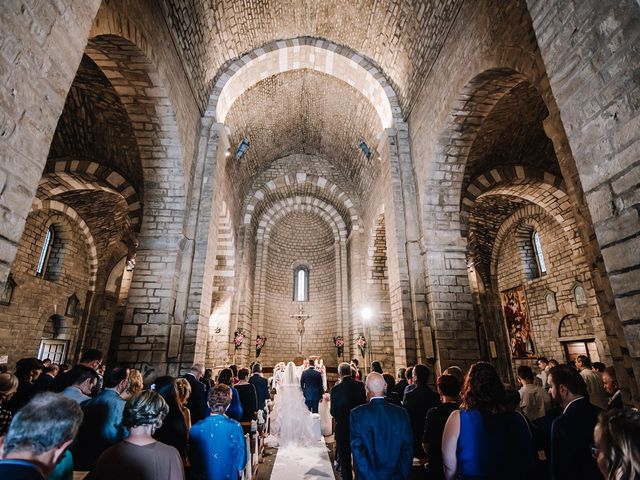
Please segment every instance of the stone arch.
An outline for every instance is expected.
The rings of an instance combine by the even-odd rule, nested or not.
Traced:
[[[221,68],[209,99],[206,116],[214,116],[218,122],[223,123],[231,106],[240,95],[259,80],[287,71],[307,68],[331,75],[347,83],[357,89],[372,103],[380,118],[383,128],[391,128],[396,121],[402,121],[402,112],[397,96],[391,84],[380,69],[374,62],[351,49],[323,39],[308,37],[301,37],[292,39],[273,41],[251,51]]]
[[[46,200],[37,205],[33,204],[31,212],[41,210],[56,211],[62,213],[68,217],[78,225],[81,231],[88,250],[90,260],[89,265],[89,272],[90,280],[89,289],[93,291],[96,287],[96,282],[98,266],[98,255],[95,241],[87,224],[77,212],[67,204],[54,200]]]
[[[144,205],[149,205],[141,222],[135,268],[119,346],[118,360],[140,366],[152,362],[162,373],[169,369],[168,356],[179,358],[182,350],[177,343],[170,353],[166,347],[169,340],[170,327],[176,317],[183,319],[183,312],[175,307],[178,294],[178,279],[182,258],[185,226],[186,188],[185,172],[189,167],[183,156],[185,147],[182,142],[174,108],[168,92],[170,87],[161,77],[155,64],[148,58],[148,45],[135,43],[127,38],[138,40],[139,33],[134,26],[122,36],[111,34],[110,28],[117,30],[121,23],[95,25],[85,53],[102,71],[123,103],[130,120],[143,170]],[[150,342],[142,348],[130,348],[141,334],[149,336]],[[154,288],[150,290],[136,278],[154,278]],[[182,337],[182,325],[171,327],[174,336]],[[170,371],[175,374],[178,368],[176,359],[175,369]]]
[[[100,190],[120,195],[127,204],[128,215],[135,230],[139,230],[143,213],[143,209],[140,196],[135,187],[125,178],[121,174],[105,165],[95,162],[75,160],[58,160],[48,165],[38,187],[37,197],[33,202],[38,202],[62,193],[74,190]]]
[[[505,221],[501,226],[495,238],[491,256],[491,265],[490,270],[492,278],[497,275],[497,268],[500,249],[507,238],[512,228],[524,223],[535,229],[540,230],[540,226],[537,221],[532,217],[543,215],[552,218],[557,222],[556,218],[549,215],[549,212],[539,205],[529,204],[515,212],[509,217]],[[561,222],[557,227],[562,228]]]
[[[345,222],[335,208],[329,204],[312,197],[293,197],[274,203],[263,215],[258,223],[256,237],[259,243],[266,240],[268,242],[270,232],[276,222],[281,218],[291,212],[313,212],[325,220],[332,230],[335,242],[345,242],[347,237],[347,230]]]
[[[90,39],[85,52],[102,71],[120,97],[132,122],[132,128],[137,144],[144,171],[143,180],[145,186],[144,201],[151,200],[156,201],[164,196],[162,187],[173,190],[172,200],[176,214],[185,207],[185,185],[182,161],[182,146],[177,134],[176,117],[164,85],[159,79],[154,66],[140,48],[127,39],[114,35],[100,35]],[[171,185],[157,185],[158,181],[162,181],[164,176],[172,179]],[[112,174],[114,181],[119,182],[120,178]]]
[[[278,177],[267,182],[262,186],[254,191],[246,202],[243,214],[243,220],[244,226],[257,221],[256,215],[269,201],[273,197],[290,194],[290,190],[294,192],[301,191],[313,194],[321,192],[326,199],[331,199],[334,207],[343,211],[342,215],[349,230],[360,230],[360,219],[352,199],[338,186],[324,177],[303,172],[298,172]]]
[[[462,235],[466,237],[468,233],[468,224],[472,209],[477,198],[491,191],[498,191],[498,187],[521,185],[525,186],[521,189],[526,192],[526,184],[533,185],[549,193],[558,200],[567,198],[562,178],[543,170],[525,165],[505,165],[493,169],[478,176],[472,180],[461,198],[460,209],[460,223]],[[551,198],[543,203],[550,208],[554,200]]]
[[[423,209],[426,226],[434,222],[439,210],[436,206],[443,207],[442,203],[452,207],[457,207],[453,212],[459,212],[462,202],[462,189],[468,155],[484,120],[503,96],[519,84],[526,82],[536,87],[538,83],[515,68],[494,66],[487,68],[469,80],[458,95],[448,116],[441,134],[435,145],[434,156],[437,160],[426,178],[434,180],[428,180],[428,187],[441,193],[433,199],[426,195]],[[457,213],[452,213],[451,219],[453,225],[460,220]],[[431,203],[436,199],[438,203]]]

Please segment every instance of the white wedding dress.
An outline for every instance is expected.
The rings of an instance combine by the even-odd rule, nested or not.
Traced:
[[[275,447],[302,446],[316,442],[312,428],[313,420],[310,412],[306,406],[294,363],[288,362],[281,384],[277,388],[277,393],[274,400],[274,406],[270,416],[270,434],[266,440],[266,445]]]

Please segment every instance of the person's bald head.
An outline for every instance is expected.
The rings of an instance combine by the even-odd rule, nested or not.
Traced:
[[[386,385],[383,375],[376,372],[372,372],[367,376],[366,381],[366,387],[371,397],[384,396]]]

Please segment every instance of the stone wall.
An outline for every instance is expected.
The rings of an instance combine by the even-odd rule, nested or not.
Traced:
[[[78,337],[80,321],[87,306],[87,295],[90,288],[90,275],[88,266],[90,261],[86,239],[79,226],[66,215],[59,212],[40,210],[29,214],[12,269],[12,276],[17,285],[10,306],[0,305],[0,355],[8,355],[9,366],[12,367],[19,358],[36,356],[46,323],[53,314],[64,316],[58,334],[53,338],[68,341],[67,363],[72,363],[76,348],[82,339]],[[52,246],[57,250],[57,271],[55,277],[47,274],[47,268],[42,276],[36,276],[36,268],[41,254],[46,233],[51,225],[54,229],[57,237]],[[79,301],[76,316],[65,316],[68,298],[75,294]]]
[[[557,4],[536,0],[527,0],[535,33],[571,151],[574,156],[610,284],[604,291],[614,302],[618,317],[608,322],[608,334],[618,334],[620,341],[612,346],[612,353],[619,364],[618,376],[623,379],[628,375],[634,377],[635,402],[640,398],[635,386],[640,375],[640,322],[638,318],[640,295],[638,290],[640,258],[638,254],[640,223],[638,212],[638,184],[640,180],[640,135],[638,127],[640,119],[639,89],[637,76],[640,60],[637,49],[640,32],[640,10],[636,1],[628,0],[619,2],[573,1]]]
[[[262,328],[252,330],[250,340],[254,339],[256,334],[268,336],[267,343],[260,357],[267,364],[274,364],[279,361],[290,361],[293,357],[298,356],[299,338],[296,321],[290,317],[297,313],[301,303],[305,314],[312,316],[305,321],[301,356],[318,355],[322,356],[326,364],[333,366],[337,365],[333,340],[336,330],[336,262],[334,234],[323,219],[313,214],[291,213],[278,222],[273,228],[267,249],[266,269],[264,283],[266,298]],[[298,302],[293,300],[294,282],[294,268],[301,265],[309,268],[309,293],[307,302]]]
[[[611,360],[589,268],[583,257],[577,256],[560,225],[537,207],[530,205],[518,211],[506,221],[500,236],[503,240],[493,248],[497,267],[497,283],[496,294],[518,286],[524,286],[531,323],[535,354],[530,360],[514,359],[512,364],[513,372],[522,364],[535,365],[535,358],[542,356],[557,359],[561,364],[567,360],[562,342],[573,340],[595,340],[598,346],[599,360],[610,366]],[[531,249],[531,235],[534,229],[539,233],[547,274],[528,275],[536,261],[531,255],[527,255],[526,249]],[[560,338],[560,324],[567,315],[575,315],[579,320],[571,331],[565,327]],[[573,289],[579,285],[585,290],[586,304],[577,304]],[[550,294],[554,297],[556,308],[549,308],[546,297]]]

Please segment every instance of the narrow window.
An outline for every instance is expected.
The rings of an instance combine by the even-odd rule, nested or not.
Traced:
[[[544,257],[542,252],[542,248],[540,238],[538,232],[534,230],[532,237],[532,241],[533,247],[535,254],[539,272],[542,275],[547,273]]]
[[[44,272],[48,259],[50,255],[54,239],[55,233],[53,227],[49,227],[46,234],[43,246],[39,260],[37,265],[36,274],[38,276],[42,276]]]
[[[294,272],[294,301],[303,302],[308,301],[308,287],[309,283],[308,272],[307,268],[303,267],[298,267]]]

